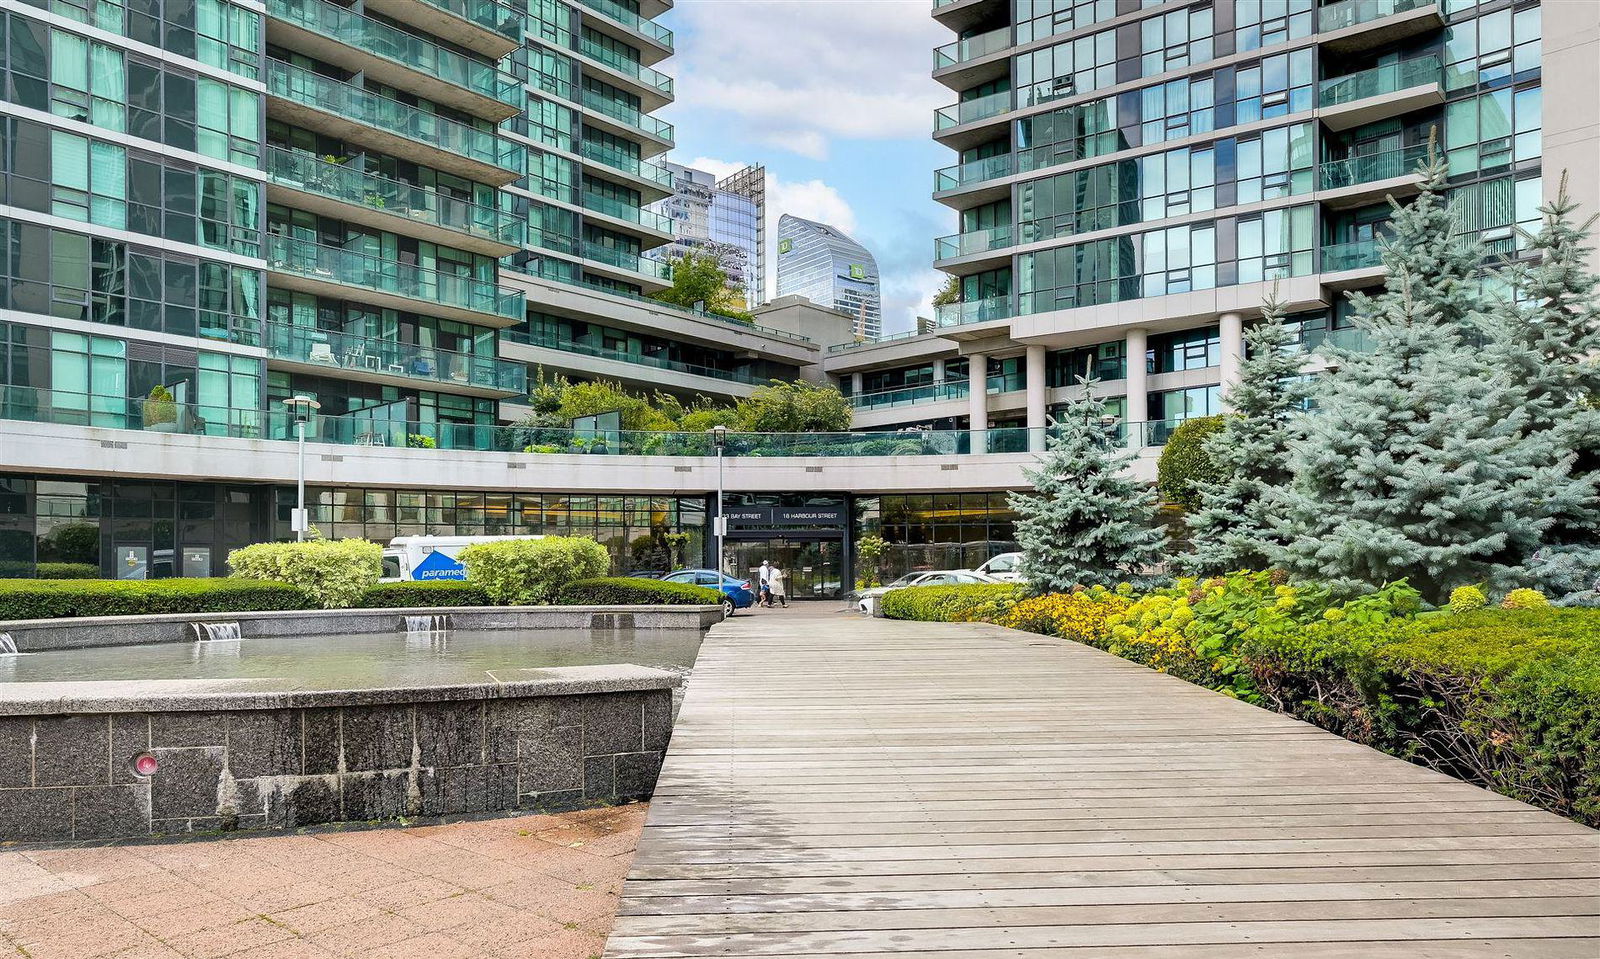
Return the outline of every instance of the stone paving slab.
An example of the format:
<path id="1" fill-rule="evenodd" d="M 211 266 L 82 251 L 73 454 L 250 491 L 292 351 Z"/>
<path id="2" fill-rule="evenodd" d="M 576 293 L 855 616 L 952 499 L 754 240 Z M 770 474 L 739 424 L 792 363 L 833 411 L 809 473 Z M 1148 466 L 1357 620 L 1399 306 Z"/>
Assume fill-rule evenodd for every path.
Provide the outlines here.
<path id="1" fill-rule="evenodd" d="M 1376 959 L 1595 959 L 1600 956 L 1600 834 L 1554 815 L 1080 645 L 983 625 L 900 623 L 812 609 L 735 618 L 711 628 L 700 652 L 607 947 L 607 959 L 685 959 L 713 956 L 855 959 L 870 956 L 939 959 L 1189 959 L 1372 957 Z"/>
<path id="2" fill-rule="evenodd" d="M 599 956 L 616 909 L 622 879 L 633 854 L 647 806 L 636 804 L 551 815 L 528 815 L 414 827 L 260 835 L 133 844 L 58 846 L 15 844 L 0 847 L 0 956 L 35 959 L 304 959 L 592 959 Z"/>

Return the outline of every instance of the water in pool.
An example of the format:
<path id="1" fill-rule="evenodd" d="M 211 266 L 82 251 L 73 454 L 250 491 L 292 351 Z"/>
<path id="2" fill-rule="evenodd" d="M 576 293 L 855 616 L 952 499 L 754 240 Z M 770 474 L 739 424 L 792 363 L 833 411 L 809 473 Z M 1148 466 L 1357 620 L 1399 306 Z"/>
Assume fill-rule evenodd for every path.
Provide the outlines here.
<path id="1" fill-rule="evenodd" d="M 625 663 L 687 673 L 694 663 L 702 635 L 698 630 L 669 629 L 567 630 L 449 630 L 441 632 L 350 634 L 188 642 L 0 655 L 0 683 L 111 683 L 177 681 L 222 687 L 244 679 L 250 687 L 289 690 L 335 690 L 432 686 L 496 681 L 496 672 L 521 669 Z M 513 675 L 500 675 L 500 681 L 519 679 Z"/>

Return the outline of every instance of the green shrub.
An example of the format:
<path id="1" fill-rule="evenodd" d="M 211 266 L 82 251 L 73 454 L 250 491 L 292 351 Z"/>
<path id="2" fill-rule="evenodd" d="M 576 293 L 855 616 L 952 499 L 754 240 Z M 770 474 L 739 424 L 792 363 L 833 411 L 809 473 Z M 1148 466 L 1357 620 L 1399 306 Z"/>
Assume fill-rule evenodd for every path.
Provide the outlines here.
<path id="1" fill-rule="evenodd" d="M 375 584 L 363 593 L 356 605 L 361 608 L 388 608 L 466 606 L 488 606 L 492 604 L 486 592 L 478 585 L 460 581 L 433 581 L 417 582 L 407 581 Z"/>
<path id="2" fill-rule="evenodd" d="M 0 580 L 0 620 L 10 620 L 173 613 L 219 613 L 305 609 L 311 604 L 305 592 L 287 584 L 227 577 L 148 580 Z"/>
<path id="3" fill-rule="evenodd" d="M 351 607 L 356 604 L 364 592 L 376 585 L 382 570 L 382 549 L 378 544 L 362 539 L 326 540 L 315 539 L 302 542 L 256 544 L 232 551 L 227 558 L 232 576 L 287 583 L 303 589 L 317 607 L 330 609 Z"/>
<path id="4" fill-rule="evenodd" d="M 609 570 L 610 558 L 604 547 L 590 538 L 553 536 L 539 539 L 522 539 L 473 544 L 462 550 L 458 558 L 467 569 L 468 581 L 483 588 L 493 602 L 500 605 L 540 605 L 550 603 L 564 586 L 575 581 L 601 576 Z"/>
<path id="5" fill-rule="evenodd" d="M 1199 484 L 1221 482 L 1225 477 L 1205 448 L 1207 439 L 1223 427 L 1223 417 L 1219 415 L 1185 419 L 1171 434 L 1159 458 L 1157 466 L 1157 488 L 1166 502 L 1177 504 L 1189 512 L 1200 507 Z"/>
<path id="6" fill-rule="evenodd" d="M 1324 622 L 1301 630 L 1252 637 L 1243 646 L 1243 658 L 1268 704 L 1348 737 L 1589 824 L 1600 823 L 1600 609 L 1482 610 L 1383 623 Z"/>
<path id="7" fill-rule="evenodd" d="M 1486 595 L 1482 589 L 1476 586 L 1461 586 L 1452 590 L 1449 597 L 1447 607 L 1451 613 L 1462 613 L 1480 609 L 1486 606 L 1488 601 Z"/>
<path id="8" fill-rule="evenodd" d="M 885 618 L 929 622 L 954 622 L 993 621 L 1006 613 L 1023 595 L 1021 585 L 1013 583 L 993 584 L 940 585 L 897 588 L 885 593 L 880 601 Z"/>
<path id="9" fill-rule="evenodd" d="M 1505 609 L 1530 609 L 1550 606 L 1548 599 L 1538 590 L 1526 588 L 1512 589 L 1502 601 L 1501 606 Z"/>
<path id="10" fill-rule="evenodd" d="M 712 587 L 666 582 L 652 579 L 628 577 L 607 577 L 586 579 L 568 583 L 558 591 L 554 600 L 555 605 L 589 605 L 602 606 L 625 605 L 719 605 L 723 597 L 720 591 Z"/>
<path id="11" fill-rule="evenodd" d="M 101 579 L 102 575 L 99 565 L 88 563 L 54 562 L 39 562 L 36 567 L 35 575 L 40 579 L 71 580 Z"/>

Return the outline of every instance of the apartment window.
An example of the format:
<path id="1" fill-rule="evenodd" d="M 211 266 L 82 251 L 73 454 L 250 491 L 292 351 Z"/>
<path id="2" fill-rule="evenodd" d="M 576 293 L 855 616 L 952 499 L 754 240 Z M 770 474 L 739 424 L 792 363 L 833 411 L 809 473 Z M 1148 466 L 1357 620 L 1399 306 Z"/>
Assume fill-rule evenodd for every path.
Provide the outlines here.
<path id="1" fill-rule="evenodd" d="M 1018 169 L 1025 172 L 1055 165 L 1112 153 L 1127 148 L 1131 145 L 1117 127 L 1117 98 L 1109 97 L 1104 99 L 1072 106 L 1019 120 L 1016 128 L 1017 158 Z"/>
<path id="2" fill-rule="evenodd" d="M 1116 30 L 1105 30 L 1017 57 L 1017 106 L 1023 107 L 1069 96 L 1074 96 L 1112 85 L 1116 82 Z"/>
<path id="3" fill-rule="evenodd" d="M 1147 369 L 1149 373 L 1156 374 L 1201 369 L 1220 366 L 1221 358 L 1220 330 L 1217 326 L 1208 327 L 1152 336 L 1147 356 Z"/>
<path id="4" fill-rule="evenodd" d="M 51 335 L 51 403 L 58 410 L 74 410 L 86 413 L 90 425 L 121 426 L 128 411 L 126 343 L 118 339 L 55 331 Z"/>
<path id="5" fill-rule="evenodd" d="M 126 148 L 55 130 L 51 130 L 52 212 L 56 215 L 118 229 L 127 228 L 126 199 Z"/>
<path id="6" fill-rule="evenodd" d="M 1536 6 L 1520 10 L 1503 9 L 1479 17 L 1454 23 L 1445 29 L 1443 52 L 1446 91 L 1452 91 L 1480 87 L 1490 87 L 1528 78 L 1539 69 L 1542 31 L 1541 8 Z"/>
<path id="7" fill-rule="evenodd" d="M 1311 124 L 1299 124 L 1265 131 L 1259 136 L 1238 139 L 1236 147 L 1237 181 L 1237 203 L 1244 204 L 1306 193 L 1312 190 L 1315 169 L 1313 128 Z"/>
<path id="8" fill-rule="evenodd" d="M 1542 91 L 1537 85 L 1518 90 L 1505 88 L 1449 102 L 1445 108 L 1445 148 L 1451 176 L 1506 167 L 1512 163 L 1539 158 L 1542 150 Z"/>
<path id="9" fill-rule="evenodd" d="M 1235 123 L 1244 124 L 1301 112 L 1311 109 L 1314 97 L 1313 52 L 1308 48 L 1268 57 L 1254 64 L 1238 67 L 1235 76 L 1236 96 Z"/>
<path id="10" fill-rule="evenodd" d="M 1081 378 L 1100 381 L 1126 379 L 1125 341 L 1119 340 L 1093 346 L 1067 350 L 1051 351 L 1046 358 L 1047 385 L 1054 388 L 1077 386 Z"/>
<path id="11" fill-rule="evenodd" d="M 1022 44 L 1057 34 L 1066 33 L 1112 19 L 1117 13 L 1115 0 L 1016 0 L 1017 43 Z"/>
<path id="12" fill-rule="evenodd" d="M 525 128 L 516 130 L 533 140 L 571 152 L 574 135 L 578 127 L 577 114 L 569 108 L 531 95 L 527 99 L 526 112 L 512 128 L 525 123 Z"/>
<path id="13" fill-rule="evenodd" d="M 1215 224 L 1183 225 L 1145 233 L 1140 236 L 1143 296 L 1157 296 L 1215 288 L 1216 284 L 1216 259 Z"/>
<path id="14" fill-rule="evenodd" d="M 50 110 L 53 114 L 117 131 L 124 130 L 126 93 L 123 53 L 118 49 L 62 30 L 52 30 L 50 64 L 51 87 Z"/>
<path id="15" fill-rule="evenodd" d="M 1235 52 L 1245 52 L 1309 36 L 1314 30 L 1314 0 L 1235 0 Z"/>
<path id="16" fill-rule="evenodd" d="M 1457 233 L 1477 234 L 1494 253 L 1508 254 L 1525 245 L 1516 227 L 1536 234 L 1541 220 L 1538 208 L 1542 204 L 1541 181 L 1538 176 L 1518 178 L 1499 176 L 1449 190 L 1449 200 L 1458 220 Z"/>
<path id="17" fill-rule="evenodd" d="M 1223 410 L 1220 385 L 1211 385 L 1148 393 L 1148 410 L 1152 421 L 1165 421 L 1173 425 L 1186 419 L 1220 414 Z"/>
<path id="18" fill-rule="evenodd" d="M 1267 211 L 1255 216 L 1240 218 L 1236 223 L 1237 282 L 1241 284 L 1308 274 L 1312 272 L 1313 252 L 1315 242 L 1314 207 L 1299 206 L 1293 208 Z"/>
<path id="19" fill-rule="evenodd" d="M 1144 144 L 1153 144 L 1215 130 L 1214 80 L 1208 75 L 1182 78 L 1144 88 L 1138 94 L 1140 102 L 1141 136 Z"/>
<path id="20" fill-rule="evenodd" d="M 1173 11 L 1161 16 L 1153 17 L 1140 22 L 1141 76 L 1152 76 L 1174 69 L 1201 64 L 1213 58 L 1213 10 L 1208 6 Z"/>

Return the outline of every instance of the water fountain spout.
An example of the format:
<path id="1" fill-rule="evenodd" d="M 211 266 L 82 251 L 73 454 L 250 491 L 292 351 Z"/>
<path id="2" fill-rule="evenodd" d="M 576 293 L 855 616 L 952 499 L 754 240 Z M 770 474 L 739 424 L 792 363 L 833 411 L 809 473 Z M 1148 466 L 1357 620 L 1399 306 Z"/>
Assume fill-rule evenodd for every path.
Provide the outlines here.
<path id="1" fill-rule="evenodd" d="M 11 634 L 7 633 L 0 633 L 0 655 L 17 655 L 19 651 Z"/>
<path id="2" fill-rule="evenodd" d="M 242 639 L 242 634 L 239 623 L 235 622 L 209 623 L 196 622 L 191 624 L 197 640 L 202 642 L 236 640 Z"/>

